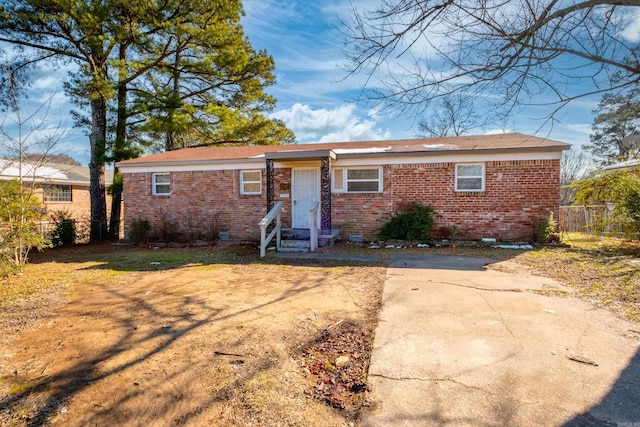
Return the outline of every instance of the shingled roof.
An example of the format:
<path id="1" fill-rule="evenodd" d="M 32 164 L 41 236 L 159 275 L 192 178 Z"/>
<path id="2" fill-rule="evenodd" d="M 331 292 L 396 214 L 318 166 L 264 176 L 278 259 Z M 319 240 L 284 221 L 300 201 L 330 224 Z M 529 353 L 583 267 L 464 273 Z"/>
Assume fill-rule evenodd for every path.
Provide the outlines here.
<path id="1" fill-rule="evenodd" d="M 363 157 L 391 155 L 435 155 L 476 152 L 549 151 L 560 151 L 568 149 L 570 145 L 562 142 L 516 133 L 505 134 L 438 138 L 423 138 L 415 139 L 347 142 L 258 146 L 212 147 L 185 148 L 120 162 L 118 166 L 148 165 L 152 164 L 199 163 L 207 162 L 253 160 L 257 158 L 264 158 L 267 153 L 308 153 L 314 151 L 331 151 L 339 158 Z"/>
<path id="2" fill-rule="evenodd" d="M 45 162 L 43 163 L 23 162 L 21 169 L 18 160 L 10 159 L 0 158 L 0 180 L 7 180 L 18 179 L 22 175 L 23 180 L 30 182 L 54 184 L 90 186 L 90 175 L 89 168 L 77 165 L 63 164 Z M 113 179 L 113 170 L 108 168 L 105 172 L 105 182 L 110 183 Z"/>

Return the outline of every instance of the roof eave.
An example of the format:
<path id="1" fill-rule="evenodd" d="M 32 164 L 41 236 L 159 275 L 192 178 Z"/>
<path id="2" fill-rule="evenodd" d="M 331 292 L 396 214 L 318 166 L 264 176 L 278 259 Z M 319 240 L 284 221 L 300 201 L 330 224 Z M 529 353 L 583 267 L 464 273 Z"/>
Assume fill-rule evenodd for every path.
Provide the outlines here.
<path id="1" fill-rule="evenodd" d="M 396 151 L 390 151 L 366 153 L 361 152 L 355 153 L 336 153 L 332 150 L 287 151 L 279 152 L 268 152 L 258 156 L 233 158 L 229 159 L 183 160 L 141 162 L 131 161 L 116 163 L 117 168 L 124 169 L 131 167 L 146 167 L 186 166 L 219 165 L 242 163 L 263 163 L 266 159 L 277 160 L 303 160 L 318 159 L 322 157 L 329 157 L 333 159 L 352 159 L 398 157 L 424 157 L 478 154 L 498 154 L 521 153 L 552 152 L 561 152 L 570 148 L 569 144 L 548 146 L 530 147 L 488 148 L 482 148 L 451 150 Z"/>
<path id="2" fill-rule="evenodd" d="M 406 151 L 402 151 L 366 153 L 348 153 L 338 154 L 338 159 L 376 158 L 385 157 L 432 157 L 458 155 L 481 154 L 499 154 L 522 153 L 555 152 L 561 152 L 570 148 L 570 144 L 565 146 L 553 146 L 531 147 L 519 148 L 521 147 L 505 148 L 490 148 L 486 149 L 482 148 L 454 150 Z"/>
<path id="3" fill-rule="evenodd" d="M 50 185 L 62 185 L 85 186 L 90 186 L 90 181 L 68 180 L 59 179 L 41 178 L 23 177 L 23 183 L 49 184 Z M 0 176 L 0 180 L 6 181 L 19 180 L 18 176 Z"/>
<path id="4" fill-rule="evenodd" d="M 247 163 L 263 163 L 265 159 L 264 155 L 256 157 L 225 159 L 190 160 L 170 161 L 140 162 L 127 161 L 126 163 L 116 163 L 116 168 L 125 169 L 128 167 L 153 167 L 176 166 L 212 165 L 224 164 Z"/>

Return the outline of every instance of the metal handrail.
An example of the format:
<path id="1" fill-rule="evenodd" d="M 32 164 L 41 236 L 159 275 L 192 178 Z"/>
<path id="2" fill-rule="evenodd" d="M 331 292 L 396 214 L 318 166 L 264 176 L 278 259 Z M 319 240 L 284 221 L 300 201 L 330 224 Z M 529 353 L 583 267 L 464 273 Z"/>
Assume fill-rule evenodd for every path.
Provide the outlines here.
<path id="1" fill-rule="evenodd" d="M 283 201 L 278 201 L 273 207 L 262 219 L 259 223 L 261 231 L 260 253 L 260 257 L 264 257 L 266 254 L 266 248 L 270 241 L 276 236 L 276 250 L 280 249 L 281 241 L 281 213 L 283 205 Z M 269 235 L 266 234 L 267 229 L 274 219 L 276 219 L 276 225 Z"/>

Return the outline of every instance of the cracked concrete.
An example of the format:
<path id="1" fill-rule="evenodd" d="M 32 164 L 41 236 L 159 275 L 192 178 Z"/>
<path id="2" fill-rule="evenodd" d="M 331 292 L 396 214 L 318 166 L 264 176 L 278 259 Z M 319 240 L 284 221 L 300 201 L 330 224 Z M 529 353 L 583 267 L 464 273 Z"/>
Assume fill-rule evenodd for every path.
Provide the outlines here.
<path id="1" fill-rule="evenodd" d="M 640 335 L 631 332 L 639 330 L 638 325 L 629 323 L 572 296 L 570 291 L 560 283 L 524 272 L 520 273 L 513 262 L 484 268 L 494 260 L 430 255 L 408 255 L 395 253 L 387 274 L 380 322 L 377 329 L 369 375 L 371 408 L 362 415 L 362 426 L 555 426 L 640 425 Z M 578 354 L 599 364 L 594 366 L 569 360 L 571 354 Z M 541 291 L 549 289 L 566 291 L 563 297 Z"/>

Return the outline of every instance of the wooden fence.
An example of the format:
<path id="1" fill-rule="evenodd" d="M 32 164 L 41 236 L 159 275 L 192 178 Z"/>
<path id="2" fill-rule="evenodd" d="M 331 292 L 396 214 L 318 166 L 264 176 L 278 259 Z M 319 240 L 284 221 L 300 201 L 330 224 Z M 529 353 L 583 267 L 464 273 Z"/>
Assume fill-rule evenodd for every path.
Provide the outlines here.
<path id="1" fill-rule="evenodd" d="M 595 205 L 593 206 L 561 206 L 559 212 L 558 224 L 561 232 L 580 232 L 590 234 L 614 234 L 623 231 L 618 228 L 619 221 L 616 221 L 613 205 Z"/>

